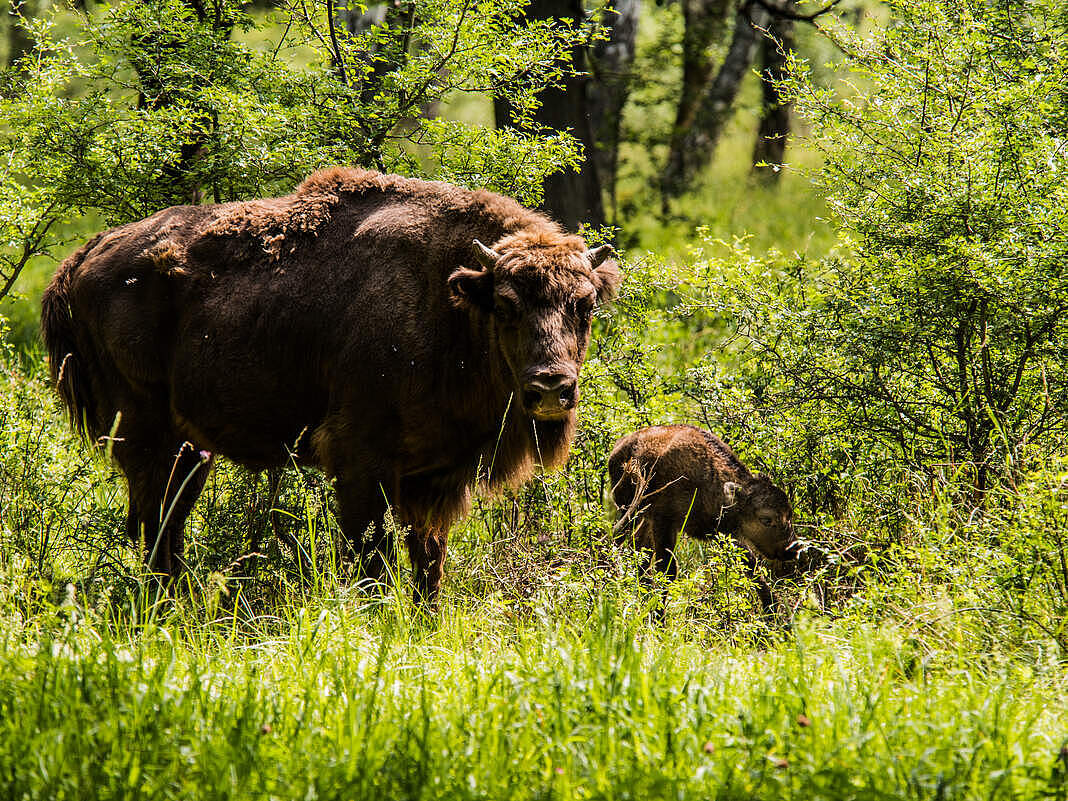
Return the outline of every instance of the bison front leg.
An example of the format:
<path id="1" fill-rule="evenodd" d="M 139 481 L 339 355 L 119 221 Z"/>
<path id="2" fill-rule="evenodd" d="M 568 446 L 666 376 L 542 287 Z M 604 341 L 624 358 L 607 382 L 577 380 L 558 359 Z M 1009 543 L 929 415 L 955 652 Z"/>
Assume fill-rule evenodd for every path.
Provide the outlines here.
<path id="1" fill-rule="evenodd" d="M 436 607 L 447 551 L 448 527 L 422 527 L 412 527 L 406 539 L 413 571 L 414 597 L 415 603 L 432 607 Z"/>

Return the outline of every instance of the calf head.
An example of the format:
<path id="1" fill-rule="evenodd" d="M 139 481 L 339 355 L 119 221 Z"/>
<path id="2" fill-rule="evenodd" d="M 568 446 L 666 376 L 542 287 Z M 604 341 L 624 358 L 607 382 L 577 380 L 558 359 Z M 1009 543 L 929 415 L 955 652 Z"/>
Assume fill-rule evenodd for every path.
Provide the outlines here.
<path id="1" fill-rule="evenodd" d="M 786 494 L 765 477 L 757 476 L 741 484 L 728 481 L 723 484 L 726 504 L 735 506 L 738 522 L 738 536 L 750 543 L 767 558 L 785 561 L 796 560 L 796 540 L 792 526 L 793 512 L 792 506 Z"/>
<path id="2" fill-rule="evenodd" d="M 537 420 L 564 420 L 572 415 L 578 401 L 578 375 L 587 350 L 594 307 L 613 298 L 621 279 L 610 245 L 587 249 L 581 238 L 549 232 L 512 234 L 489 247 L 475 239 L 472 254 L 479 268 L 459 268 L 448 279 L 453 302 L 489 319 L 499 350 L 514 383 L 515 401 L 526 414 Z"/>

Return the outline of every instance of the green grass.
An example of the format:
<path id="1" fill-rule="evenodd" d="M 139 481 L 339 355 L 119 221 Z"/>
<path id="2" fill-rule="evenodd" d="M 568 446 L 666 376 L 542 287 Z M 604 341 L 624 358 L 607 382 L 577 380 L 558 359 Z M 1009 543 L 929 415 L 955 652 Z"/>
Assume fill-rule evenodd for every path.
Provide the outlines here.
<path id="1" fill-rule="evenodd" d="M 106 798 L 865 799 L 1065 799 L 1068 732 L 1065 596 L 1049 534 L 1063 529 L 1066 473 L 1056 466 L 976 520 L 961 519 L 942 499 L 917 496 L 896 541 L 887 542 L 878 518 L 849 516 L 806 529 L 837 560 L 844 532 L 866 543 L 868 559 L 775 585 L 787 607 L 772 624 L 763 623 L 735 555 L 715 545 L 683 545 L 682 578 L 671 590 L 664 626 L 649 622 L 654 598 L 636 586 L 634 556 L 611 545 L 601 497 L 583 491 L 581 470 L 545 477 L 499 502 L 482 501 L 453 535 L 441 611 L 430 617 L 410 606 L 403 562 L 397 590 L 377 598 L 356 593 L 334 550 L 338 532 L 322 477 L 291 475 L 282 501 L 295 532 L 318 557 L 313 575 L 303 580 L 267 533 L 260 483 L 225 463 L 214 474 L 188 528 L 190 569 L 174 599 L 159 599 L 134 550 L 122 541 L 123 490 L 111 467 L 72 439 L 37 361 L 27 365 L 2 358 L 0 402 L 0 795 L 21 799 Z M 249 535 L 269 536 L 257 572 L 246 570 Z"/>
<path id="2" fill-rule="evenodd" d="M 940 652 L 920 663 L 902 661 L 900 640 L 880 629 L 822 625 L 801 630 L 794 641 L 769 650 L 709 648 L 683 630 L 655 631 L 609 587 L 600 598 L 562 618 L 513 618 L 500 608 L 449 606 L 431 625 L 388 603 L 380 607 L 351 597 L 290 604 L 264 633 L 181 609 L 145 625 L 94 619 L 69 602 L 49 621 L 6 620 L 0 656 L 0 780 L 20 798 L 738 798 L 1063 798 L 1066 787 L 1058 753 L 1065 741 L 1064 677 L 1010 665 L 978 666 L 962 652 Z"/>

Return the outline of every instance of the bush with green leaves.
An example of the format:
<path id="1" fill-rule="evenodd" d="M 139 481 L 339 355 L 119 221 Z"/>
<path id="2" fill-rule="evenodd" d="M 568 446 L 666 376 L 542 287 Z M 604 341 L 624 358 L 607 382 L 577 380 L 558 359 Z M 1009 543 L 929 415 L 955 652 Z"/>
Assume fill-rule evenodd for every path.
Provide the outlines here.
<path id="1" fill-rule="evenodd" d="M 30 258 L 55 252 L 62 243 L 64 224 L 92 212 L 107 226 L 138 219 L 172 204 L 240 199 L 286 192 L 313 169 L 332 164 L 355 164 L 500 190 L 531 204 L 539 198 L 544 176 L 575 165 L 579 150 L 570 135 L 528 128 L 499 130 L 423 114 L 426 107 L 464 92 L 506 95 L 518 111 L 529 115 L 537 90 L 558 78 L 572 42 L 588 34 L 550 21 L 524 22 L 519 0 L 413 0 L 404 4 L 405 14 L 358 33 L 337 32 L 322 8 L 295 1 L 279 12 L 281 25 L 262 26 L 233 0 L 199 3 L 180 0 L 124 1 L 75 12 L 74 32 L 63 35 L 70 18 L 53 16 L 34 23 L 37 48 L 0 82 L 0 265 L 0 297 L 7 293 Z"/>
<path id="2" fill-rule="evenodd" d="M 810 438 L 820 459 L 835 458 L 844 467 L 857 460 L 962 474 L 979 498 L 994 476 L 1011 475 L 1028 457 L 1057 451 L 1064 439 L 1068 407 L 1068 275 L 1063 268 L 1068 254 L 1068 158 L 1064 85 L 1068 67 L 1068 7 L 1058 0 L 1012 0 L 1008 3 L 891 0 L 889 23 L 863 35 L 837 31 L 845 55 L 842 67 L 855 77 L 837 89 L 821 88 L 809 79 L 806 65 L 797 61 L 785 88 L 812 129 L 811 140 L 826 159 L 816 178 L 846 235 L 841 257 L 820 261 L 735 254 L 709 301 L 745 345 L 738 372 L 750 398 L 793 418 L 798 440 Z"/>

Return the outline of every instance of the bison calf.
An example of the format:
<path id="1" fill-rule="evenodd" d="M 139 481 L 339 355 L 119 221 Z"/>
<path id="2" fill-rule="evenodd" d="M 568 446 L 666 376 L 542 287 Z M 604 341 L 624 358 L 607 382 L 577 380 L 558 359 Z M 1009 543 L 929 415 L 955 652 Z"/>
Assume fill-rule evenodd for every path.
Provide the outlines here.
<path id="1" fill-rule="evenodd" d="M 757 582 L 760 599 L 766 612 L 774 604 L 769 586 L 756 575 L 753 548 L 772 560 L 795 561 L 796 542 L 792 527 L 792 507 L 786 495 L 765 477 L 753 475 L 722 440 L 708 432 L 685 424 L 644 428 L 619 439 L 610 455 L 609 466 L 613 498 L 622 515 L 614 528 L 619 540 L 629 540 L 648 553 L 642 572 L 652 566 L 671 580 L 678 574 L 674 550 L 679 533 L 706 540 L 721 534 L 731 535 L 746 548 L 748 571 Z"/>

